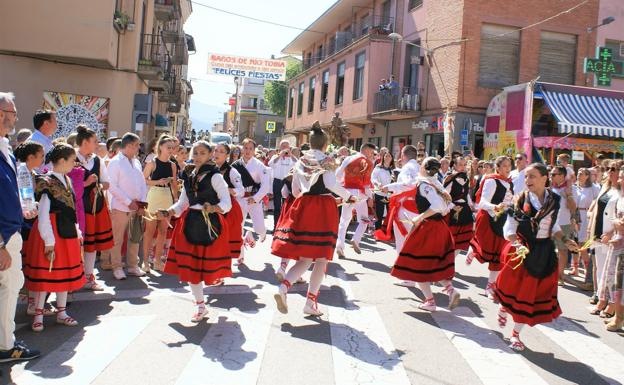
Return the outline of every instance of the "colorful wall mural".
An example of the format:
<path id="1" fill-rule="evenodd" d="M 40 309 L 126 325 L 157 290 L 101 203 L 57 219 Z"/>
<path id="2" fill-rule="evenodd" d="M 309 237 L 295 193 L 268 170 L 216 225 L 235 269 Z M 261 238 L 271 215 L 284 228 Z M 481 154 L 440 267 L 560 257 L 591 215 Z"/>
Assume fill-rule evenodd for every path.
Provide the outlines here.
<path id="1" fill-rule="evenodd" d="M 75 127 L 79 124 L 84 124 L 96 131 L 100 138 L 106 138 L 109 113 L 110 98 L 80 95 L 68 93 L 52 91 L 45 91 L 43 94 L 43 108 L 56 111 L 58 127 L 55 137 L 66 137 L 71 133 L 75 131 Z"/>

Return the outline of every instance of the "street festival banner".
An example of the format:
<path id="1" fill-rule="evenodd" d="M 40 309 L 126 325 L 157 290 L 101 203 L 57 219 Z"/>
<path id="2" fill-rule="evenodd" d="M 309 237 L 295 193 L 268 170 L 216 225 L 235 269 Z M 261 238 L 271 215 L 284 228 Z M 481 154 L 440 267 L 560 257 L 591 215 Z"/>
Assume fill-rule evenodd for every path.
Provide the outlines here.
<path id="1" fill-rule="evenodd" d="M 512 157 L 517 153 L 525 153 L 531 161 L 532 151 L 531 122 L 533 103 L 533 92 L 531 83 L 525 83 L 506 88 L 491 100 L 486 113 L 484 144 L 484 159 L 493 159 L 497 156 L 504 155 Z"/>
<path id="2" fill-rule="evenodd" d="M 208 55 L 208 67 L 207 74 L 230 76 L 244 78 L 259 79 L 273 81 L 285 81 L 287 62 L 281 60 L 245 57 L 217 54 L 212 53 Z"/>

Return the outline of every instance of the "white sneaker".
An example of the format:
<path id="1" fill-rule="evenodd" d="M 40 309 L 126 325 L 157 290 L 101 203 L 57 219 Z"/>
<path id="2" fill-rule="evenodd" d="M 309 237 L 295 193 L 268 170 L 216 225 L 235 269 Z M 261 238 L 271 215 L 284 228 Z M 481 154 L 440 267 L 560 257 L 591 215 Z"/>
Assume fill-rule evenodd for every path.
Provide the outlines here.
<path id="1" fill-rule="evenodd" d="M 198 307 L 198 311 L 191 317 L 191 322 L 196 323 L 200 322 L 206 317 L 208 313 L 208 309 L 205 307 Z"/>
<path id="2" fill-rule="evenodd" d="M 306 303 L 304 307 L 303 312 L 304 314 L 318 317 L 323 316 L 324 313 L 318 310 L 318 307 L 308 303 Z"/>
<path id="3" fill-rule="evenodd" d="M 415 287 L 416 285 L 416 283 L 414 281 L 404 280 L 403 281 L 397 282 L 396 285 L 404 287 Z"/>
<path id="4" fill-rule="evenodd" d="M 119 268 L 115 268 L 114 270 L 113 268 L 113 275 L 115 279 L 120 280 L 124 280 L 126 279 L 126 275 L 123 270 L 124 269 Z"/>
<path id="5" fill-rule="evenodd" d="M 145 276 L 145 272 L 142 270 L 137 266 L 135 267 L 130 267 L 127 269 L 129 277 L 130 276 L 140 277 Z"/>

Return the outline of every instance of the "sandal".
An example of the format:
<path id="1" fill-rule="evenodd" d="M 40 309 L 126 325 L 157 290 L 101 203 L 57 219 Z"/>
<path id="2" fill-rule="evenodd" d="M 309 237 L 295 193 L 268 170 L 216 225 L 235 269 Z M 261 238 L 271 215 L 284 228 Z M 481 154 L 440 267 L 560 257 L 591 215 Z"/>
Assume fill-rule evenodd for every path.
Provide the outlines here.
<path id="1" fill-rule="evenodd" d="M 613 317 L 614 317 L 615 313 L 609 313 L 605 311 L 607 310 L 602 310 L 599 315 L 601 317 L 599 318 L 609 319 Z"/>
<path id="2" fill-rule="evenodd" d="M 607 305 L 603 306 L 605 307 L 600 308 L 596 307 L 591 310 L 590 313 L 592 315 L 599 315 L 606 309 Z"/>
<path id="3" fill-rule="evenodd" d="M 56 323 L 59 324 L 72 327 L 78 325 L 78 323 L 76 320 L 69 316 L 68 316 L 64 318 L 58 318 L 57 316 Z"/>

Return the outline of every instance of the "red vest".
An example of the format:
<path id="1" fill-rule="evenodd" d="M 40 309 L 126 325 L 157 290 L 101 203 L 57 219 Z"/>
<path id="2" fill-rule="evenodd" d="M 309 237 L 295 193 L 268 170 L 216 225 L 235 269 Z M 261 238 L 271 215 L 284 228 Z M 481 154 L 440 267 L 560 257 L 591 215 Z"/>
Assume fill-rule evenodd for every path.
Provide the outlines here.
<path id="1" fill-rule="evenodd" d="M 348 189 L 357 189 L 364 193 L 365 188 L 371 187 L 371 176 L 373 169 L 373 163 L 363 156 L 360 156 L 350 162 L 345 168 L 344 183 L 344 187 Z"/>

